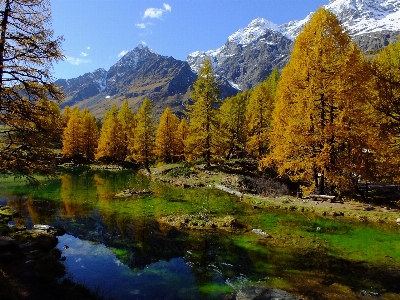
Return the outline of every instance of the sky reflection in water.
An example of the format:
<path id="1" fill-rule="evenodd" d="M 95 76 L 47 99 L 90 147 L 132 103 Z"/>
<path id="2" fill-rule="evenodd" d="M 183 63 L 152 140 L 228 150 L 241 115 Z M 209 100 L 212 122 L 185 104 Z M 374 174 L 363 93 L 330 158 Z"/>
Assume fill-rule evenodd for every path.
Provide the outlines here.
<path id="1" fill-rule="evenodd" d="M 167 299 L 172 296 L 175 299 L 198 299 L 199 295 L 196 291 L 194 276 L 190 273 L 191 269 L 182 258 L 174 258 L 169 261 L 161 261 L 148 265 L 144 270 L 132 270 L 118 259 L 112 251 L 102 244 L 97 244 L 79 239 L 71 235 L 66 235 L 59 237 L 58 247 L 66 258 L 65 264 L 69 274 L 67 277 L 72 275 L 73 279 L 78 282 L 88 286 L 93 287 L 105 296 L 120 299 Z"/>

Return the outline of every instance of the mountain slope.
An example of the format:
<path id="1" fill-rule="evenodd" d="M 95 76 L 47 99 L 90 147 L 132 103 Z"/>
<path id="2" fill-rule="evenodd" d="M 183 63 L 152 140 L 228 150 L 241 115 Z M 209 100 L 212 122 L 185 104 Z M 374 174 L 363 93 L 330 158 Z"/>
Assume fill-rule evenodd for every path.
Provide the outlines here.
<path id="1" fill-rule="evenodd" d="M 103 69 L 99 69 L 91 73 L 87 73 L 83 75 L 76 78 L 65 80 L 67 79 L 60 79 L 55 82 L 55 85 L 62 87 L 64 93 L 66 97 L 63 103 L 64 106 L 68 105 L 71 106 L 85 99 L 90 98 L 104 91 L 106 86 L 106 81 L 107 71 Z"/>
<path id="2" fill-rule="evenodd" d="M 74 79 L 64 80 L 57 80 L 56 84 L 62 87 L 67 99 L 62 105 L 75 105 L 81 108 L 86 107 L 98 118 L 102 118 L 106 110 L 115 103 L 119 108 L 126 99 L 133 109 L 137 110 L 146 96 L 152 103 L 156 115 L 160 115 L 168 105 L 173 112 L 181 112 L 184 108 L 183 104 L 190 98 L 190 89 L 193 83 L 197 79 L 197 75 L 193 73 L 187 62 L 177 60 L 171 57 L 161 56 L 144 46 L 140 45 L 125 55 L 107 71 L 101 69 Z M 222 81 L 221 87 L 223 98 L 237 93 L 237 89 Z"/>

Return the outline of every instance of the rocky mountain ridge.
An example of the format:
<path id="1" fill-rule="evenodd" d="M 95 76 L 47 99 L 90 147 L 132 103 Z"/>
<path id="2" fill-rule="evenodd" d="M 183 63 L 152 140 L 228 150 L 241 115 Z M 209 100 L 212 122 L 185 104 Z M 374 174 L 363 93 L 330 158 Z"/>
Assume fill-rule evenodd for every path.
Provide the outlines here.
<path id="1" fill-rule="evenodd" d="M 159 116 L 168 105 L 175 112 L 182 112 L 185 103 L 190 97 L 190 89 L 197 76 L 191 69 L 187 62 L 174 59 L 175 58 L 159 55 L 144 45 L 140 45 L 125 55 L 107 71 L 103 69 L 99 69 L 94 72 L 85 74 L 76 78 L 67 80 L 63 79 L 56 80 L 55 84 L 61 86 L 66 97 L 62 106 L 70 106 L 75 105 L 81 108 L 86 107 L 98 118 L 102 118 L 106 110 L 114 104 L 120 107 L 123 101 L 128 100 L 134 110 L 138 109 L 144 98 L 148 97 L 153 104 L 154 112 Z M 221 77 L 220 84 L 222 97 L 230 96 L 237 93 L 237 89 L 233 87 Z"/>

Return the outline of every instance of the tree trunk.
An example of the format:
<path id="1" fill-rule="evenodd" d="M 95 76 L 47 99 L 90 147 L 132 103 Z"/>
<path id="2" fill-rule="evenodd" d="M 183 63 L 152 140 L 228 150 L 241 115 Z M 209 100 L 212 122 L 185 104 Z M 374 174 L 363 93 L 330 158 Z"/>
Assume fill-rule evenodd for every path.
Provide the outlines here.
<path id="1" fill-rule="evenodd" d="M 4 12 L 1 24 L 1 28 L 0 47 L 0 89 L 2 89 L 3 78 L 4 70 L 4 61 L 6 38 L 7 27 L 8 23 L 8 19 L 10 11 L 10 4 L 9 0 L 6 0 Z"/>

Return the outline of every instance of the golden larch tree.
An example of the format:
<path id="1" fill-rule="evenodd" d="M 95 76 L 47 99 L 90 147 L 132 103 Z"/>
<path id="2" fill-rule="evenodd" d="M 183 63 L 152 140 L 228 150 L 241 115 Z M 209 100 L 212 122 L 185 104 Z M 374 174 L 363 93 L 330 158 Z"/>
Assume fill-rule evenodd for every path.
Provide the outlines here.
<path id="1" fill-rule="evenodd" d="M 96 160 L 102 160 L 108 163 L 113 162 L 118 163 L 123 162 L 126 158 L 125 154 L 125 150 L 124 135 L 122 131 L 122 127 L 119 121 L 118 114 L 118 110 L 116 105 L 113 105 L 105 114 L 100 131 L 100 136 L 98 146 L 95 157 Z"/>
<path id="2" fill-rule="evenodd" d="M 126 99 L 118 112 L 117 118 L 121 126 L 122 136 L 123 146 L 122 144 L 123 151 L 123 155 L 125 158 L 129 156 L 130 156 L 129 147 L 130 142 L 133 140 L 136 126 L 136 122 L 134 113 L 133 112 L 129 106 L 129 104 L 127 100 Z"/>
<path id="3" fill-rule="evenodd" d="M 335 15 L 321 7 L 296 39 L 290 61 L 283 70 L 278 87 L 270 137 L 271 153 L 261 161 L 261 166 L 274 166 L 280 175 L 287 175 L 293 179 L 313 184 L 318 193 L 325 193 L 327 184 L 335 192 L 344 191 L 356 185 L 360 175 L 362 162 L 365 158 L 365 150 L 373 147 L 370 137 L 372 121 L 369 116 L 370 107 L 366 100 L 370 97 L 370 77 L 362 54 L 341 26 Z"/>
<path id="4" fill-rule="evenodd" d="M 132 158 L 138 163 L 143 164 L 145 168 L 149 171 L 149 164 L 152 159 L 154 159 L 155 135 L 155 128 L 152 110 L 152 105 L 149 99 L 145 98 L 136 116 L 137 123 L 134 137 L 131 142 L 130 149 L 132 154 Z"/>
<path id="5" fill-rule="evenodd" d="M 193 85 L 193 89 L 191 93 L 191 97 L 193 104 L 187 105 L 187 110 L 186 114 L 189 118 L 189 126 L 190 132 L 185 145 L 189 154 L 195 159 L 201 157 L 205 159 L 208 165 L 210 165 L 212 155 L 217 152 L 221 144 L 221 135 L 219 132 L 219 125 L 217 104 L 219 103 L 219 88 L 217 80 L 212 67 L 211 61 L 208 57 L 204 63 L 203 67 L 199 71 L 197 80 Z"/>
<path id="6" fill-rule="evenodd" d="M 373 76 L 373 83 L 374 97 L 371 98 L 371 103 L 375 110 L 374 116 L 376 117 L 376 121 L 379 126 L 378 134 L 375 134 L 375 138 L 379 143 L 379 154 L 373 162 L 375 166 L 379 167 L 379 172 L 375 170 L 371 169 L 371 160 L 369 163 L 369 171 L 376 175 L 380 173 L 381 180 L 386 179 L 400 181 L 399 171 L 400 159 L 399 151 L 400 147 L 400 37 L 397 43 L 389 45 L 376 55 L 371 64 L 371 69 Z"/>
<path id="7" fill-rule="evenodd" d="M 185 146 L 185 142 L 189 135 L 189 126 L 187 121 L 186 118 L 182 118 L 178 126 L 177 131 L 177 153 L 180 160 L 181 160 L 185 159 L 186 151 Z"/>
<path id="8" fill-rule="evenodd" d="M 269 145 L 268 138 L 271 125 L 272 112 L 274 107 L 276 91 L 279 78 L 279 72 L 275 68 L 267 79 L 252 90 L 250 95 L 246 113 L 246 120 L 247 138 L 246 149 L 249 154 L 260 159 L 267 152 Z"/>
<path id="9" fill-rule="evenodd" d="M 230 158 L 234 152 L 238 154 L 245 151 L 246 143 L 247 139 L 246 132 L 246 115 L 247 99 L 250 92 L 243 92 L 229 98 L 224 101 L 220 108 L 220 125 L 223 138 L 223 142 L 224 152 L 227 159 L 231 159 Z"/>
<path id="10" fill-rule="evenodd" d="M 73 160 L 80 160 L 81 141 L 83 137 L 84 139 L 83 133 L 82 118 L 79 108 L 75 107 L 73 110 L 67 109 L 68 119 L 66 126 L 64 127 L 62 139 L 62 153 L 64 157 L 69 158 Z M 65 110 L 64 113 L 65 116 Z"/>
<path id="11" fill-rule="evenodd" d="M 89 162 L 93 161 L 95 157 L 96 150 L 98 146 L 99 136 L 99 130 L 98 123 L 96 119 L 90 112 L 86 107 L 82 112 L 81 115 L 82 137 L 80 139 L 80 150 L 81 154 L 86 161 Z"/>
<path id="12" fill-rule="evenodd" d="M 179 124 L 179 120 L 177 116 L 172 113 L 171 109 L 168 106 L 164 111 L 160 118 L 159 124 L 157 128 L 155 142 L 155 153 L 157 157 L 168 163 L 170 163 L 177 160 L 178 153 L 179 149 L 177 132 Z"/>
<path id="13" fill-rule="evenodd" d="M 56 154 L 53 150 L 52 136 L 59 136 L 61 128 L 57 128 L 58 122 L 47 123 L 47 117 L 56 117 L 54 107 L 49 104 L 37 104 L 41 101 L 48 99 L 58 101 L 62 100 L 63 96 L 59 88 L 54 85 L 51 72 L 53 63 L 63 59 L 61 48 L 62 37 L 54 37 L 51 28 L 51 19 L 50 0 L 5 0 L 0 2 L 0 125 L 0 169 L 21 173 L 31 178 L 31 172 L 52 173 L 55 166 L 54 158 Z"/>

